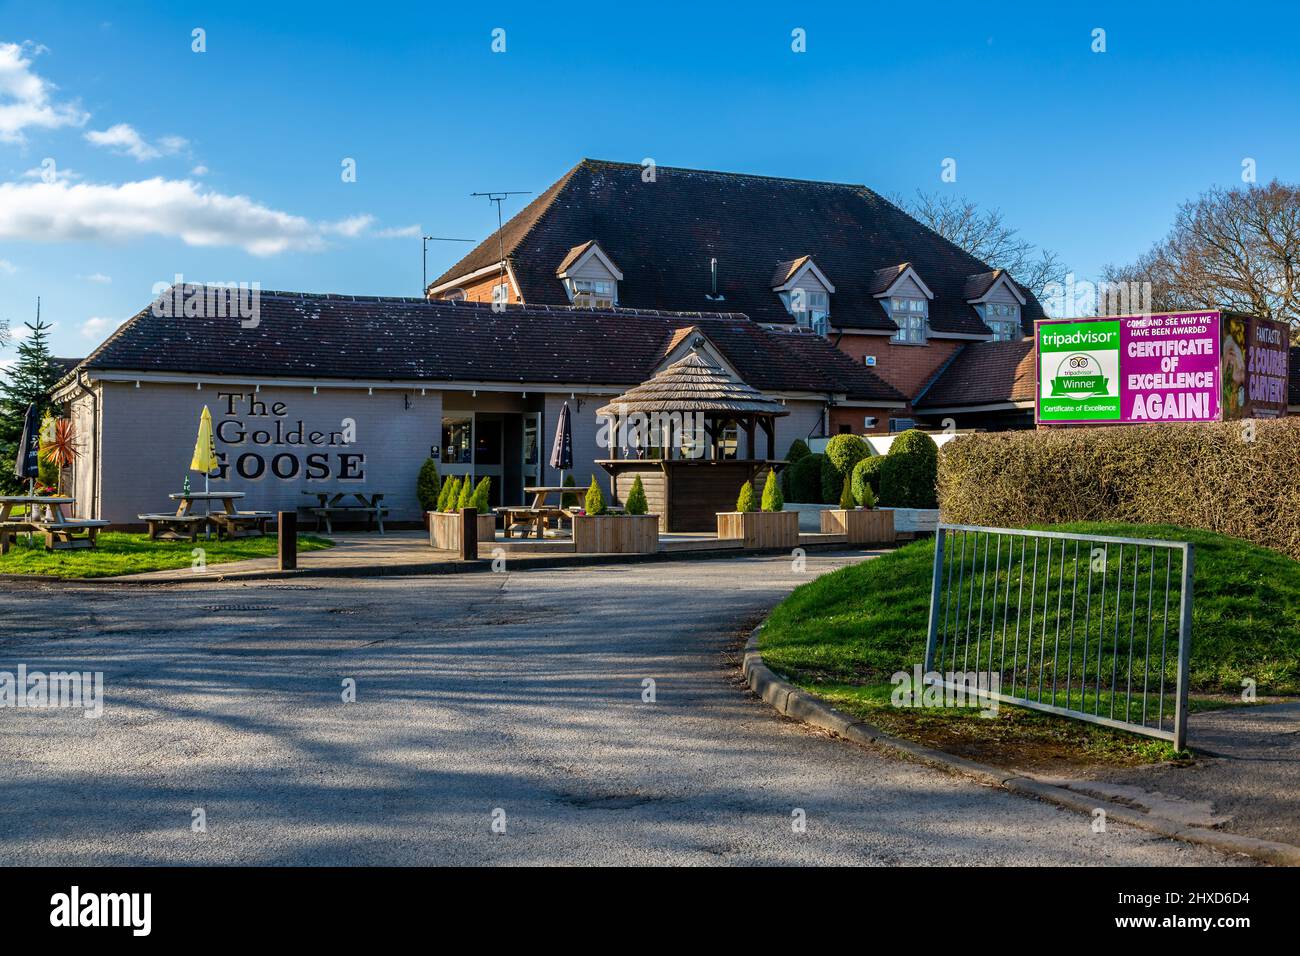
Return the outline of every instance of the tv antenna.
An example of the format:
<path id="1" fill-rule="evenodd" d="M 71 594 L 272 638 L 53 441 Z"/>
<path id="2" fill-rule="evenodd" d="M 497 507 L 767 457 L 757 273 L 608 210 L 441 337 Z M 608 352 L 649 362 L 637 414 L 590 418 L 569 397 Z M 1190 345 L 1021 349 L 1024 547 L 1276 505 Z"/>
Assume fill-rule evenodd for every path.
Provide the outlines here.
<path id="1" fill-rule="evenodd" d="M 445 237 L 422 236 L 423 265 L 422 270 L 423 283 L 422 288 L 422 297 L 427 297 L 428 284 L 427 277 L 427 243 L 430 241 L 473 242 L 476 240 L 470 239 L 453 238 Z"/>
<path id="2" fill-rule="evenodd" d="M 491 191 L 487 192 L 472 192 L 471 197 L 485 197 L 496 206 L 498 217 L 498 229 L 500 276 L 504 279 L 505 271 L 505 265 L 504 242 L 502 228 L 503 223 L 502 214 L 502 203 L 508 196 L 530 194 L 531 191 Z"/>

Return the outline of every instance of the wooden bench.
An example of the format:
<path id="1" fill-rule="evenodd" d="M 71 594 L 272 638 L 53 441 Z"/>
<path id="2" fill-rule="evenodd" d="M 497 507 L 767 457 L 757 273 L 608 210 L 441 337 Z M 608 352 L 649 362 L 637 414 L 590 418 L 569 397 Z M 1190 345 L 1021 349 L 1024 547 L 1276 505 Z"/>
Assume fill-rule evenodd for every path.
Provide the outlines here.
<path id="1" fill-rule="evenodd" d="M 0 522 L 0 555 L 7 554 L 11 547 L 13 538 L 17 533 L 27 533 L 34 530 L 34 525 L 27 521 L 10 520 L 5 522 Z"/>
<path id="2" fill-rule="evenodd" d="M 216 527 L 219 540 L 223 538 L 230 539 L 265 535 L 267 522 L 275 517 L 274 513 L 257 511 L 240 511 L 236 512 L 214 512 L 208 517 Z"/>
<path id="3" fill-rule="evenodd" d="M 537 538 L 543 538 L 545 529 L 551 522 L 567 517 L 565 510 L 558 507 L 505 506 L 492 509 L 494 513 L 503 516 L 504 533 L 506 538 L 512 537 L 512 531 L 515 526 L 525 527 L 522 537 L 528 537 L 528 528 L 532 528 Z"/>
<path id="4" fill-rule="evenodd" d="M 34 523 L 32 528 L 45 534 L 46 550 L 55 550 L 85 548 L 95 548 L 99 529 L 108 525 L 110 521 L 99 519 L 66 519 L 62 521 Z"/>
<path id="5" fill-rule="evenodd" d="M 385 506 L 332 505 L 323 507 L 307 507 L 305 511 L 316 517 L 316 530 L 320 531 L 320 524 L 323 518 L 326 533 L 332 533 L 332 518 L 336 518 L 341 516 L 362 515 L 366 516 L 366 525 L 368 529 L 372 521 L 376 524 L 380 534 L 384 533 L 383 519 L 388 514 L 390 509 Z"/>
<path id="6" fill-rule="evenodd" d="M 150 540 L 187 540 L 193 543 L 197 538 L 198 532 L 202 529 L 208 517 L 198 514 L 155 513 L 137 515 L 139 519 L 146 522 Z"/>

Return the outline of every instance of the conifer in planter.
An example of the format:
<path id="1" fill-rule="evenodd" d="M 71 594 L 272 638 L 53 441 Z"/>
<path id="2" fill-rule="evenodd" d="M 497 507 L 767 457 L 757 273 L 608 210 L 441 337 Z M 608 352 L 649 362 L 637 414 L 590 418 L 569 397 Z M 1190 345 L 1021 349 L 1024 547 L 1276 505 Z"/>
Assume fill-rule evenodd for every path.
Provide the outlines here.
<path id="1" fill-rule="evenodd" d="M 793 548 L 799 544 L 798 512 L 784 512 L 776 479 L 769 473 L 763 496 L 765 507 L 760 511 L 751 481 L 742 484 L 735 512 L 718 512 L 717 517 L 718 539 L 723 540 L 742 540 L 745 548 Z M 773 506 L 771 510 L 766 505 Z"/>
<path id="2" fill-rule="evenodd" d="M 490 478 L 483 478 L 475 487 L 471 476 L 467 475 L 462 478 L 452 476 L 444 483 L 439 495 L 438 510 L 426 513 L 431 546 L 437 549 L 459 551 L 461 544 L 461 508 L 473 508 L 477 509 L 476 532 L 479 541 L 494 541 L 496 535 L 495 518 L 489 506 Z"/>
<path id="3" fill-rule="evenodd" d="M 582 553 L 652 553 L 658 550 L 659 516 L 649 514 L 644 489 L 638 476 L 626 497 L 624 514 L 609 513 L 601 490 L 594 476 L 585 496 L 585 514 L 575 514 L 572 519 L 575 551 Z"/>
<path id="4" fill-rule="evenodd" d="M 893 512 L 874 510 L 875 498 L 869 484 L 862 483 L 862 500 L 856 500 L 851 479 L 846 476 L 841 492 L 839 509 L 825 509 L 820 512 L 820 528 L 822 533 L 845 535 L 849 544 L 880 544 L 894 542 Z"/>

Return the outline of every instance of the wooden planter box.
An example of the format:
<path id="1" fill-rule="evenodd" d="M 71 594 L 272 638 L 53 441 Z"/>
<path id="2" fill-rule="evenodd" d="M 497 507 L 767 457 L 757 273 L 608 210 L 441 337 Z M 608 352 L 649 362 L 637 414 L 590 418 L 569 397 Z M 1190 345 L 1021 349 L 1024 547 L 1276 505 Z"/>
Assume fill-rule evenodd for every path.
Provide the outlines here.
<path id="1" fill-rule="evenodd" d="M 718 539 L 723 540 L 742 539 L 744 548 L 769 549 L 784 549 L 797 547 L 799 543 L 799 514 L 793 511 L 769 512 L 716 512 Z"/>
<path id="2" fill-rule="evenodd" d="M 828 509 L 820 512 L 821 533 L 846 534 L 849 544 L 881 544 L 895 542 L 894 512 L 871 509 L 858 509 L 852 510 Z"/>
<path id="3" fill-rule="evenodd" d="M 461 517 L 459 513 L 449 513 L 427 512 L 426 517 L 428 524 L 431 547 L 438 550 L 461 551 Z M 477 536 L 480 541 L 495 541 L 495 515 L 488 514 L 477 516 Z"/>
<path id="4" fill-rule="evenodd" d="M 640 515 L 574 515 L 572 519 L 575 550 L 579 553 L 634 553 L 641 554 L 658 552 L 659 542 L 659 516 L 654 514 Z"/>

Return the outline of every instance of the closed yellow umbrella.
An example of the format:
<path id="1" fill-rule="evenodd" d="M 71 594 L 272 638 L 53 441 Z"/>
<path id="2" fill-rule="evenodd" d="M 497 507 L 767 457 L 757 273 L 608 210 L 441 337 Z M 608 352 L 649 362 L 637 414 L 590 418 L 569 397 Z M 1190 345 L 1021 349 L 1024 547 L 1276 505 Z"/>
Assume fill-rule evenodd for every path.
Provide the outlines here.
<path id="1" fill-rule="evenodd" d="M 209 474 L 218 464 L 216 453 L 211 414 L 206 404 L 202 410 L 198 434 L 190 468 L 203 473 L 205 477 L 205 493 L 209 491 Z M 210 523 L 204 537 L 211 537 Z M 210 517 L 211 503 L 207 501 L 207 512 Z"/>
<path id="2" fill-rule="evenodd" d="M 206 404 L 202 411 L 199 429 L 190 469 L 205 473 L 205 491 L 206 489 L 206 477 L 218 464 L 216 453 L 211 414 Z"/>

